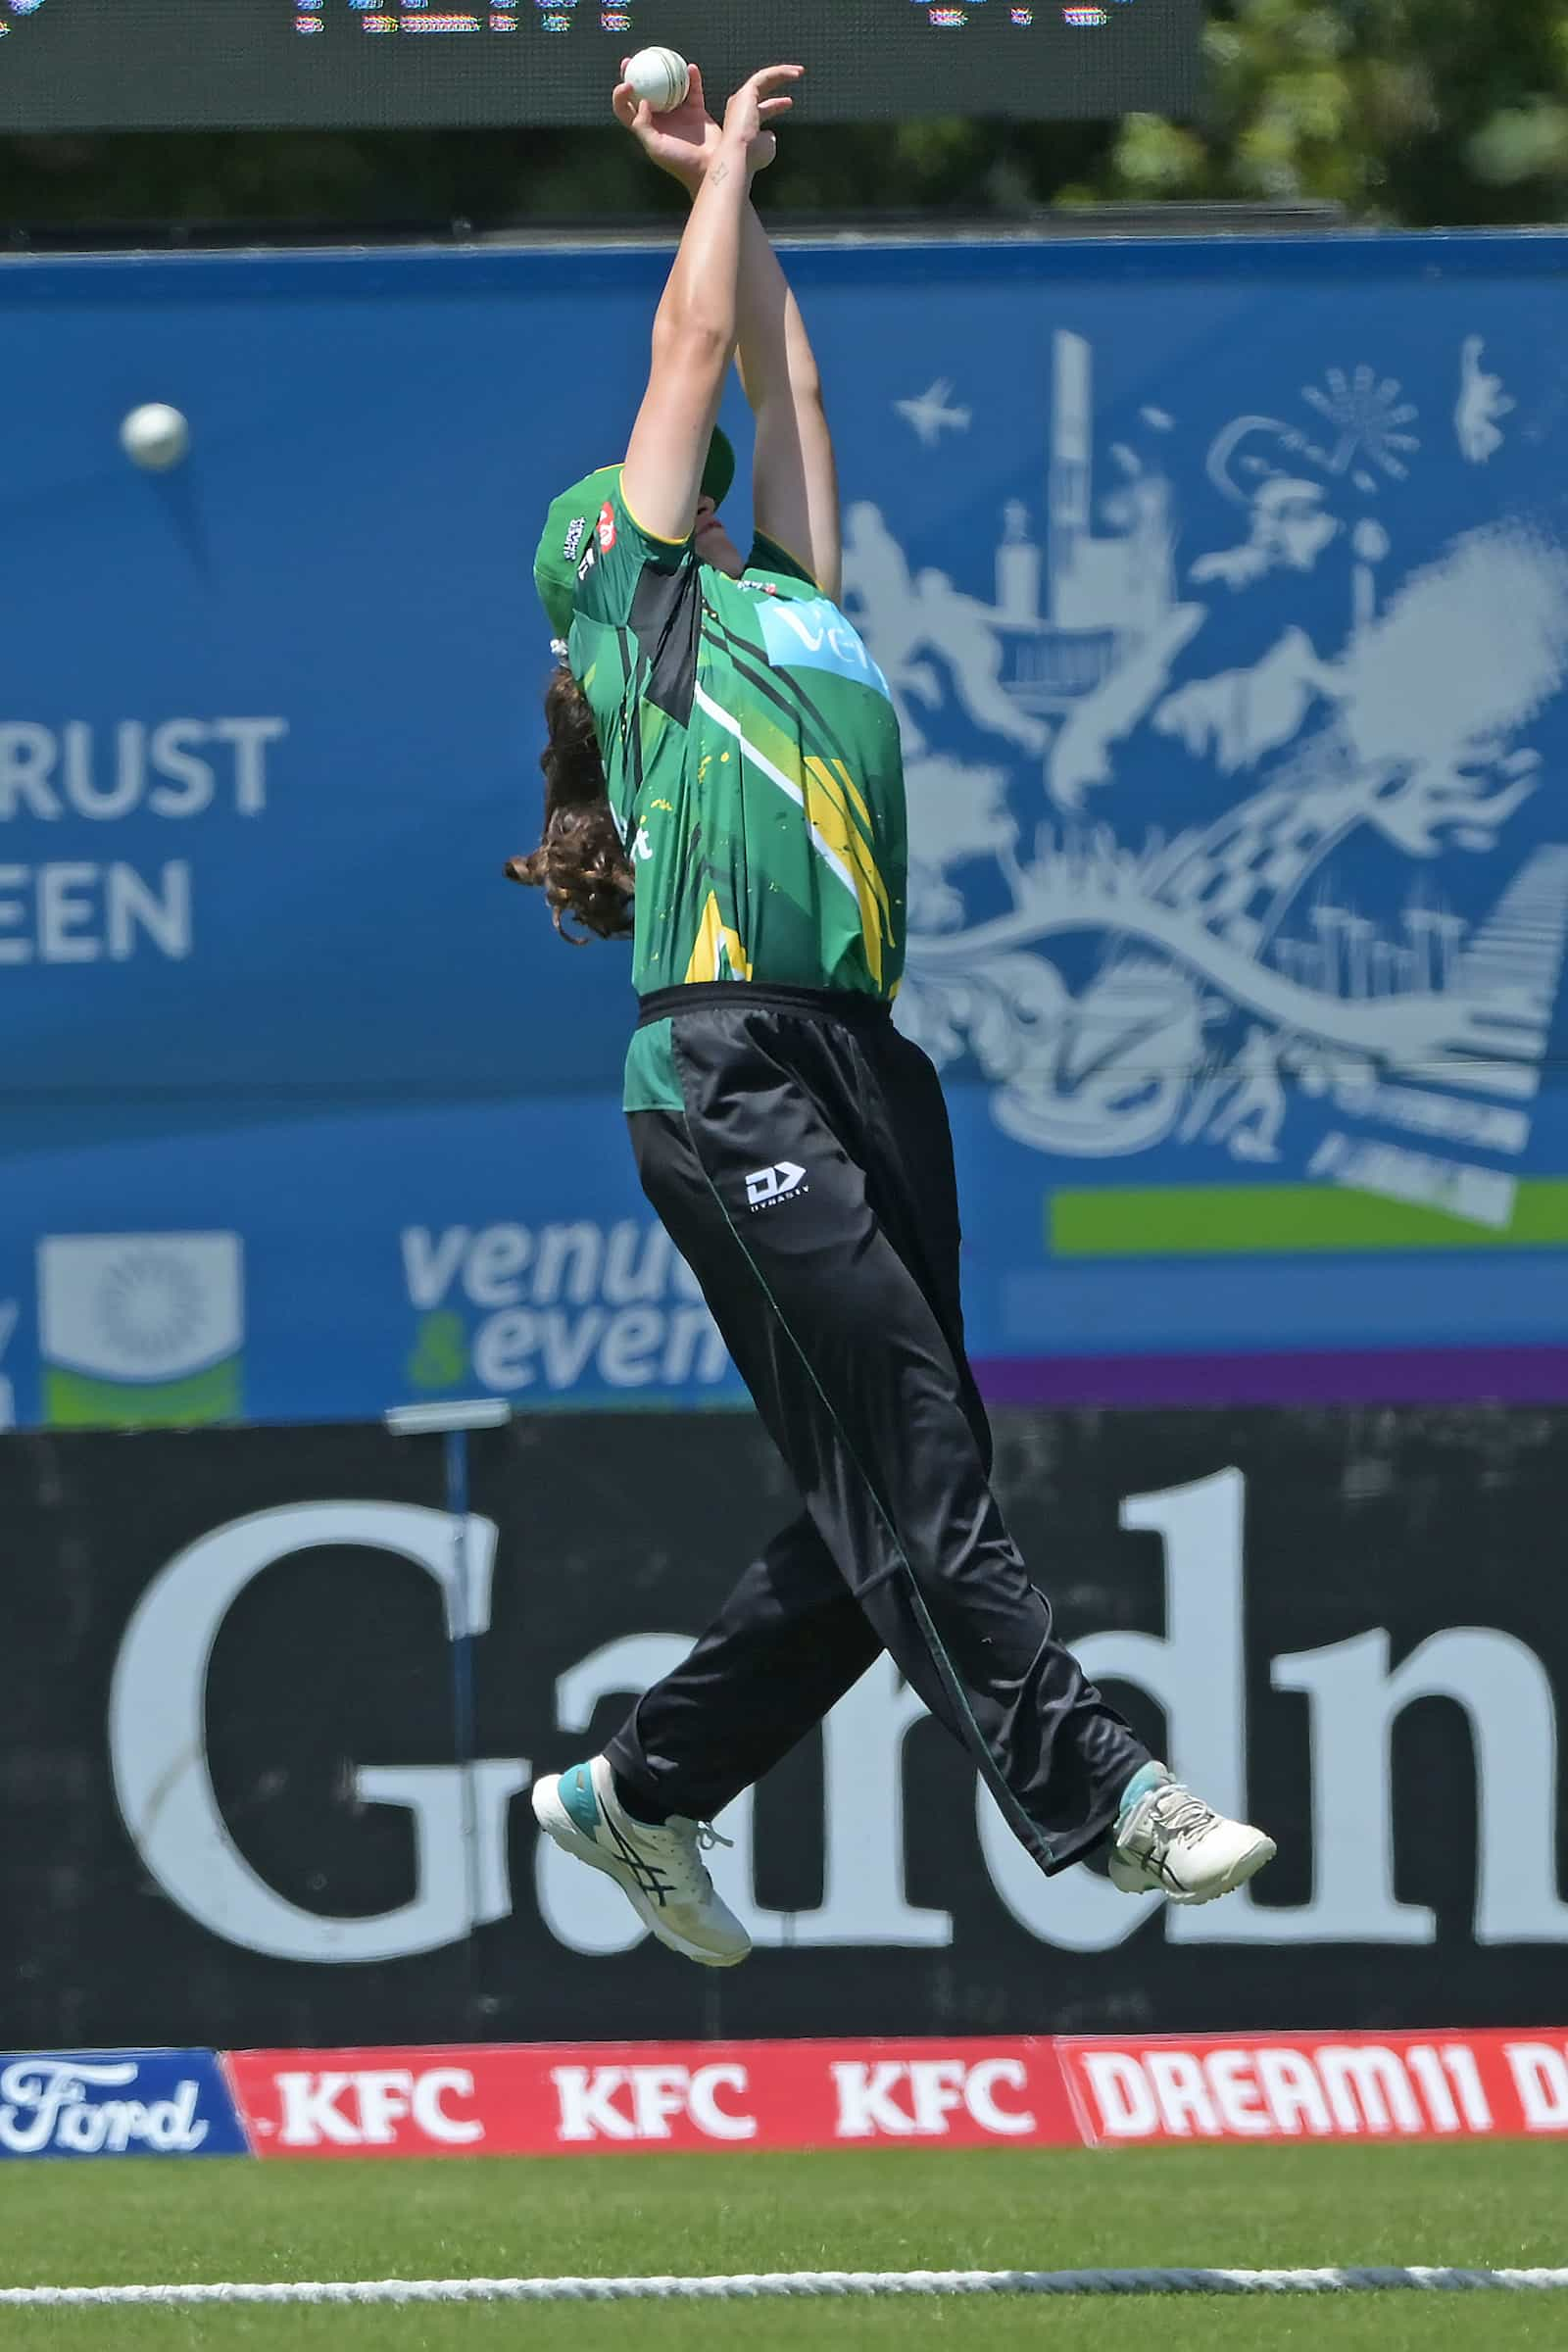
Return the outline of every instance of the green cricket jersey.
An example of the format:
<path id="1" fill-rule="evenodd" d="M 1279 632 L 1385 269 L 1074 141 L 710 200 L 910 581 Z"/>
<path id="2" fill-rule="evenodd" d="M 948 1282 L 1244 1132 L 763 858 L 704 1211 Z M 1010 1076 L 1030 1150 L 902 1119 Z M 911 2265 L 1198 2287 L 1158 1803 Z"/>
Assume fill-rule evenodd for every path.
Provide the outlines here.
<path id="1" fill-rule="evenodd" d="M 736 979 L 893 998 L 905 953 L 906 806 L 898 724 L 886 682 L 852 624 L 785 551 L 760 536 L 739 581 L 700 563 L 691 539 L 673 544 L 645 532 L 624 505 L 618 478 L 581 551 L 567 657 L 593 710 L 611 805 L 636 874 L 633 980 L 640 995 L 676 984 Z M 636 1032 L 627 1057 L 625 1108 L 680 1108 L 667 1020 Z"/>

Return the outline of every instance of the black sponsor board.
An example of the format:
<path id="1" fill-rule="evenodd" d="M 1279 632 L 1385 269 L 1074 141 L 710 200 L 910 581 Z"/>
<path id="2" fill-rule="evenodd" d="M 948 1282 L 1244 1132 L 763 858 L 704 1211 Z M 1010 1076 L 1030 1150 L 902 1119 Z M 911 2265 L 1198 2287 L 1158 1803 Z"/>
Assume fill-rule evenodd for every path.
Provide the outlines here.
<path id="1" fill-rule="evenodd" d="M 710 100 L 717 108 L 745 76 L 776 59 L 805 64 L 812 77 L 802 117 L 822 122 L 966 112 L 1026 118 L 1105 119 L 1137 107 L 1191 113 L 1200 88 L 1199 0 L 1102 0 L 1100 5 L 973 0 L 948 7 L 915 0 L 640 0 L 595 6 L 590 0 L 483 0 L 448 8 L 420 0 L 0 0 L 0 130 L 311 126 L 347 127 L 604 123 L 623 57 L 644 47 L 673 43 L 703 67 Z"/>
<path id="2" fill-rule="evenodd" d="M 700 1626 L 736 1569 L 792 1505 L 778 1458 L 748 1415 L 540 1416 L 472 1439 L 472 1524 L 462 1577 L 436 1442 L 352 1428 L 1 1440 L 0 2045 L 195 2043 L 233 2046 L 480 2038 L 1528 2024 L 1559 2008 L 1568 1935 L 1558 1725 L 1568 1690 L 1568 1412 L 1478 1410 L 999 1415 L 999 1480 L 1015 1533 L 1067 1631 L 1146 1734 L 1219 1801 L 1244 1803 L 1281 1846 L 1251 1896 L 1185 1913 L 1116 1896 L 1088 1871 L 1043 1881 L 977 1798 L 973 1768 L 883 1667 L 728 1822 L 737 1849 L 714 1857 L 721 1885 L 747 1904 L 760 1946 L 742 1970 L 705 1973 L 649 1944 L 614 1889 L 537 1843 L 526 1782 L 598 1746 L 637 1687 Z M 474 1622 L 475 1769 L 454 1767 L 452 1636 Z"/>

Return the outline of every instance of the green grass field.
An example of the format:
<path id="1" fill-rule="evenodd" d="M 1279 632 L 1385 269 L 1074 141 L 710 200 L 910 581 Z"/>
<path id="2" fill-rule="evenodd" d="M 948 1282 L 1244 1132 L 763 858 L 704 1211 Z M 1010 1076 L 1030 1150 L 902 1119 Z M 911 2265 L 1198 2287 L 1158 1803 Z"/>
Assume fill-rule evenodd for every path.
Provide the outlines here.
<path id="1" fill-rule="evenodd" d="M 1540 2143 L 1166 2150 L 1103 2154 L 976 2151 L 259 2165 L 250 2162 L 13 2165 L 0 2169 L 0 2285 L 772 2271 L 1440 2265 L 1486 2268 L 1568 2266 L 1568 2146 Z M 1005 2352 L 1016 2346 L 1116 2347 L 1118 2352 L 1226 2352 L 1233 2346 L 1568 2347 L 1568 2294 L 1385 2294 L 1324 2298 L 1151 2297 L 1062 2301 L 1024 2297 L 859 2303 L 319 2309 L 0 2311 L 2 2352 L 184 2352 L 187 2347 L 301 2352 L 489 2352 L 504 2345 L 552 2352 L 633 2346 L 643 2352 L 747 2352 L 850 2346 Z"/>

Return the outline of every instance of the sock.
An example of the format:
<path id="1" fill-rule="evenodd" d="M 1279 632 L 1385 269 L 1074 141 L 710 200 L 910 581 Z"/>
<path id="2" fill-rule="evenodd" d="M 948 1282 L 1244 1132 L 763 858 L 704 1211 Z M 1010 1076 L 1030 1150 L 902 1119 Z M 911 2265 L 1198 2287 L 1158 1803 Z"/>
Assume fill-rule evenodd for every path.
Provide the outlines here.
<path id="1" fill-rule="evenodd" d="M 623 1778 L 612 1769 L 612 1782 L 617 1801 L 630 1818 L 644 1826 L 662 1827 L 668 1819 L 668 1809 L 660 1807 L 657 1801 L 631 1791 Z"/>
<path id="2" fill-rule="evenodd" d="M 1128 1783 L 1119 1799 L 1118 1822 L 1140 1798 L 1172 1778 L 1164 1764 L 1152 1761 L 1137 1772 Z"/>

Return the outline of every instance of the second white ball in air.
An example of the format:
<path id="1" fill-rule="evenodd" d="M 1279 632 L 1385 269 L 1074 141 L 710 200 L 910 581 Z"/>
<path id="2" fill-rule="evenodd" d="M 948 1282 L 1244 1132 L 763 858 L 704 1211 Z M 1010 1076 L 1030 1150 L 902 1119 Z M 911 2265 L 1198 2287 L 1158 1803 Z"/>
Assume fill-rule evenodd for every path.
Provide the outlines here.
<path id="1" fill-rule="evenodd" d="M 624 75 L 640 100 L 646 100 L 655 115 L 670 111 L 684 101 L 690 87 L 690 70 L 685 60 L 667 47 L 648 47 L 629 59 Z"/>
<path id="2" fill-rule="evenodd" d="M 190 447 L 190 432 L 187 420 L 178 410 L 165 403 L 147 403 L 128 413 L 120 428 L 120 442 L 125 454 L 138 466 L 148 470 L 165 471 L 182 462 Z"/>

